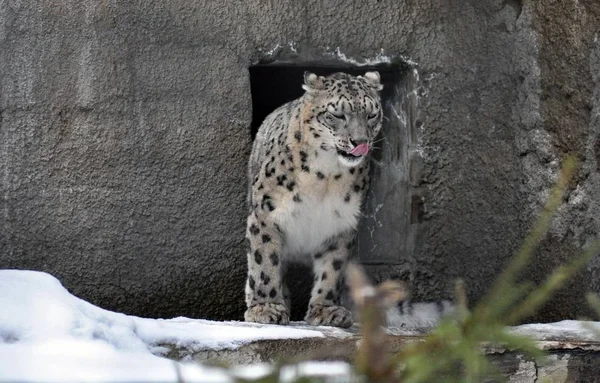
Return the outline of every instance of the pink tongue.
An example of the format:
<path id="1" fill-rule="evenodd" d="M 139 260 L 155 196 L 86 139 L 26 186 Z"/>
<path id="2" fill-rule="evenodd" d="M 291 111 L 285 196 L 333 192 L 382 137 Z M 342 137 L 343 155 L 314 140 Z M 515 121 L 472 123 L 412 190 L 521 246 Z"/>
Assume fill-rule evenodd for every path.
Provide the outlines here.
<path id="1" fill-rule="evenodd" d="M 368 154 L 369 148 L 368 144 L 364 143 L 362 143 L 354 148 L 350 153 L 351 154 L 355 156 L 359 156 Z"/>

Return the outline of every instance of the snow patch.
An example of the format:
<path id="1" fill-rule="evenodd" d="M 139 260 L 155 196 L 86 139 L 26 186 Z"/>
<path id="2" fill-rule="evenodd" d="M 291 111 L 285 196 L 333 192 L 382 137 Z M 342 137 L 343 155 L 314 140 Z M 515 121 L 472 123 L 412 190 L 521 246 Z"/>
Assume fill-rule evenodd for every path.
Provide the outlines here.
<path id="1" fill-rule="evenodd" d="M 520 325 L 511 328 L 511 331 L 520 335 L 524 335 L 539 341 L 591 341 L 596 342 L 600 340 L 600 322 L 569 320 L 563 320 L 563 321 L 551 323 L 540 323 Z"/>
<path id="2" fill-rule="evenodd" d="M 19 342 L 37 342 L 58 339 L 74 339 L 102 341 L 118 349 L 159 354 L 164 352 L 162 345 L 169 344 L 187 348 L 191 351 L 205 349 L 234 349 L 254 341 L 270 339 L 293 339 L 309 337 L 325 337 L 322 332 L 313 330 L 271 325 L 262 325 L 239 322 L 218 322 L 180 317 L 172 319 L 149 319 L 121 314 L 102 309 L 72 295 L 63 287 L 57 279 L 48 274 L 40 272 L 16 270 L 0 270 L 0 342 L 10 343 Z"/>
<path id="3" fill-rule="evenodd" d="M 330 56 L 343 62 L 351 64 L 357 66 L 371 66 L 373 65 L 391 63 L 392 59 L 390 56 L 386 55 L 383 49 L 376 55 L 372 58 L 364 58 L 361 62 L 355 59 L 347 56 L 344 53 L 343 54 L 338 46 L 334 51 L 327 50 L 324 55 Z M 412 65 L 409 61 L 408 63 Z"/>
<path id="4" fill-rule="evenodd" d="M 253 324 L 240 322 L 219 322 L 186 318 L 162 319 L 149 319 L 121 314 L 102 309 L 72 295 L 51 275 L 41 272 L 18 270 L 0 270 L 0 382 L 112 382 L 135 381 L 162 382 L 229 382 L 234 380 L 223 369 L 175 362 L 161 357 L 169 351 L 167 345 L 184 348 L 190 351 L 233 349 L 258 340 L 316 337 L 324 337 L 323 332 L 297 327 Z M 321 372 L 341 371 L 340 367 L 322 366 L 307 364 L 307 373 L 312 373 L 316 369 Z M 286 373 L 294 377 L 295 370 Z M 344 371 L 350 371 L 347 364 Z"/>
<path id="5" fill-rule="evenodd" d="M 65 338 L 40 341 L 33 343 L 0 344 L 0 382 L 146 382 L 228 382 L 233 381 L 221 370 L 194 365 L 179 363 L 147 353 L 131 351 L 130 352 L 119 350 L 102 341 Z"/>
<path id="6" fill-rule="evenodd" d="M 279 44 L 275 44 L 277 45 L 270 50 L 264 53 L 268 57 L 273 56 L 283 47 Z"/>
<path id="7" fill-rule="evenodd" d="M 393 60 L 392 57 L 385 53 L 384 49 L 381 49 L 374 57 L 370 58 L 363 58 L 361 62 L 353 58 L 349 57 L 341 51 L 339 47 L 336 47 L 332 52 L 329 46 L 326 50 L 325 55 L 333 57 L 339 60 L 353 65 L 360 66 L 372 66 L 380 64 L 387 64 L 392 63 Z M 396 56 L 401 59 L 403 62 L 412 67 L 417 67 L 418 63 L 402 55 Z"/>
<path id="8" fill-rule="evenodd" d="M 242 378 L 257 378 L 273 373 L 273 367 L 262 365 L 237 367 L 229 371 L 220 368 L 188 363 L 179 363 L 159 356 L 169 351 L 163 346 L 172 345 L 192 351 L 204 349 L 233 349 L 257 340 L 333 336 L 340 337 L 353 336 L 348 332 L 338 329 L 326 328 L 310 329 L 299 326 L 273 326 L 233 322 L 218 322 L 185 318 L 163 319 L 149 319 L 130 316 L 101 309 L 70 294 L 55 277 L 41 272 L 0 269 L 0 382 L 120 382 L 133 381 L 156 382 L 232 382 Z M 598 341 L 600 337 L 600 323 L 567 320 L 554 323 L 522 325 L 510 328 L 514 332 L 541 341 L 554 340 Z M 349 364 L 338 362 L 309 362 L 281 368 L 280 375 L 281 381 L 291 381 L 301 376 L 318 376 L 340 381 L 350 380 L 352 372 Z M 397 321 L 407 324 L 416 317 L 422 322 L 411 325 L 429 325 L 430 320 L 440 315 L 439 307 L 415 304 L 397 313 Z M 396 333 L 405 331 L 403 325 Z"/>
<path id="9" fill-rule="evenodd" d="M 80 383 L 145 382 L 230 383 L 237 382 L 240 378 L 257 379 L 273 373 L 273 367 L 266 364 L 236 367 L 229 371 L 221 368 L 188 363 L 180 363 L 146 353 L 138 352 L 130 352 L 118 350 L 103 341 L 67 339 L 57 339 L 32 343 L 0 344 L 0 382 L 56 382 L 67 383 L 76 382 Z M 305 362 L 295 367 L 289 366 L 283 367 L 280 372 L 281 381 L 290 382 L 302 377 L 334 378 L 338 381 L 348 381 L 352 370 L 348 364 L 339 362 Z"/>

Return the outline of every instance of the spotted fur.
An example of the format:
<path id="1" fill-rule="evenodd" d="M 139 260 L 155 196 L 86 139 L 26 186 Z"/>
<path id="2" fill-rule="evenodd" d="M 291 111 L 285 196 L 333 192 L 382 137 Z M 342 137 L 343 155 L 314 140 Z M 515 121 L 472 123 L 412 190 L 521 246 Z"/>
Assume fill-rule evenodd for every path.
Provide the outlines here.
<path id="1" fill-rule="evenodd" d="M 250 212 L 247 222 L 247 232 L 250 248 L 248 252 L 248 277 L 246 285 L 246 321 L 285 324 L 289 322 L 289 295 L 282 279 L 282 271 L 290 261 L 312 263 L 315 278 L 306 318 L 309 324 L 348 327 L 353 321 L 351 312 L 340 304 L 342 279 L 358 223 L 362 202 L 369 184 L 369 154 L 356 156 L 349 153 L 362 144 L 371 146 L 381 128 L 382 110 L 379 92 L 382 88 L 378 72 L 368 72 L 361 77 L 338 73 L 325 77 L 306 72 L 303 96 L 278 108 L 265 119 L 257 134 L 249 163 L 249 198 Z"/>

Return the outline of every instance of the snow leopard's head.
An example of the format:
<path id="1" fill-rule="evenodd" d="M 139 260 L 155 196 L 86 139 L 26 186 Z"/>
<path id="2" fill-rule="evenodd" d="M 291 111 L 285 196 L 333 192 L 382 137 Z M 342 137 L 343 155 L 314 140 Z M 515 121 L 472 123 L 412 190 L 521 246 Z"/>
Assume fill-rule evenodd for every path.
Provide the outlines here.
<path id="1" fill-rule="evenodd" d="M 378 72 L 368 72 L 361 76 L 354 76 L 344 73 L 337 73 L 327 76 L 318 76 L 313 73 L 306 72 L 304 78 L 305 82 L 303 86 L 311 100 L 311 109 L 314 113 L 313 117 L 323 129 L 325 144 L 337 151 L 339 161 L 345 166 L 352 167 L 359 165 L 371 150 L 373 141 L 381 129 L 383 112 L 379 92 L 383 87 L 380 82 L 380 76 Z"/>

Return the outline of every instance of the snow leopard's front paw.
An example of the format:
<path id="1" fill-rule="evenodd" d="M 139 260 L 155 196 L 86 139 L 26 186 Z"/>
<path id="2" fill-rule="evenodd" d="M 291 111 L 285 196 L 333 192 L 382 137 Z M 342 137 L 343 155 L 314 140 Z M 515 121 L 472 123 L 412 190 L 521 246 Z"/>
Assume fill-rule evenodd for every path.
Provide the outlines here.
<path id="1" fill-rule="evenodd" d="M 353 317 L 351 311 L 350 311 L 344 307 L 338 306 L 330 306 L 314 305 L 308 311 L 305 318 L 306 322 L 311 325 L 320 325 L 331 326 L 347 328 L 353 325 Z"/>
<path id="2" fill-rule="evenodd" d="M 244 315 L 245 321 L 267 324 L 279 324 L 284 325 L 289 324 L 289 311 L 285 305 L 277 303 L 264 303 L 255 305 L 247 309 Z"/>

